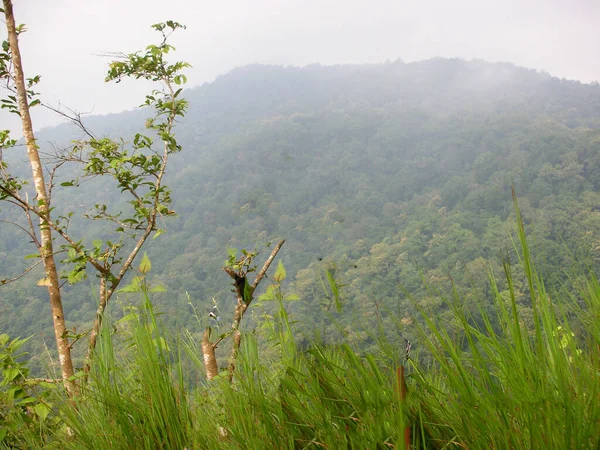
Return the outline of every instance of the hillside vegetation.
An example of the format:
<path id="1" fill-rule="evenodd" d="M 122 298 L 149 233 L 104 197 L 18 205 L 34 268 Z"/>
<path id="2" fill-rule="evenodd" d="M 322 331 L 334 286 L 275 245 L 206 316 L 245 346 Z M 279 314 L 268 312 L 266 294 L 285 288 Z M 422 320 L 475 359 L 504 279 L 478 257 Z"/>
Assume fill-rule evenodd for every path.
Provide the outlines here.
<path id="1" fill-rule="evenodd" d="M 410 319 L 416 312 L 407 295 L 439 314 L 446 309 L 422 282 L 448 293 L 450 276 L 467 301 L 474 291 L 488 293 L 485 260 L 499 268 L 501 250 L 513 251 L 509 236 L 514 218 L 510 188 L 515 185 L 538 263 L 552 290 L 571 286 L 573 269 L 598 267 L 600 252 L 600 86 L 563 80 L 507 64 L 437 59 L 407 65 L 401 61 L 381 65 L 290 68 L 254 65 L 237 69 L 211 83 L 185 92 L 191 108 L 177 135 L 185 150 L 173 158 L 168 182 L 173 190 L 176 218 L 165 218 L 166 231 L 148 247 L 154 275 L 169 291 L 156 299 L 168 326 L 196 328 L 189 301 L 204 314 L 214 299 L 224 315 L 233 308 L 227 277 L 220 270 L 228 248 L 252 248 L 283 237 L 288 240 L 282 254 L 294 291 L 302 300 L 290 306 L 296 320 L 306 323 L 305 335 L 331 328 L 329 314 L 334 312 L 319 280 L 331 268 L 343 289 L 344 313 L 339 318 L 358 341 L 366 339 L 365 331 L 352 326 L 357 321 L 372 327 L 379 306 Z M 39 336 L 51 337 L 49 317 L 34 312 L 46 308 L 45 295 L 34 285 L 34 275 L 2 288 L 0 327 L 11 335 L 38 335 L 32 342 L 41 348 Z M 16 275 L 24 266 L 23 257 L 33 251 L 17 230 L 3 224 L 0 228 L 0 270 L 4 278 Z M 104 198 L 117 212 L 122 207 L 118 193 L 92 182 L 54 194 L 76 210 Z M 89 326 L 97 295 L 83 281 L 66 294 L 67 318 L 81 330 Z M 144 122 L 139 111 L 104 117 L 91 117 L 87 124 L 97 135 L 132 135 Z M 65 125 L 39 133 L 39 142 L 60 145 L 78 134 L 72 127 Z M 84 239 L 94 239 L 94 227 L 89 224 L 77 234 Z M 528 293 L 523 279 L 516 280 L 520 297 Z M 121 309 L 116 303 L 111 310 L 117 314 Z"/>
<path id="2" fill-rule="evenodd" d="M 88 384 L 70 400 L 52 381 L 57 369 L 49 351 L 53 327 L 37 270 L 0 288 L 0 448 L 404 448 L 408 431 L 413 448 L 597 448 L 600 423 L 598 380 L 600 288 L 596 279 L 600 257 L 600 88 L 505 64 L 435 59 L 407 65 L 401 61 L 380 65 L 289 68 L 257 65 L 239 68 L 209 84 L 183 92 L 191 107 L 175 133 L 183 151 L 172 155 L 166 182 L 172 189 L 174 211 L 159 220 L 166 231 L 150 241 L 134 280 L 109 305 Z M 286 239 L 278 258 L 282 263 L 263 283 L 243 322 L 244 335 L 232 384 L 224 374 L 207 383 L 199 344 L 208 325 L 218 334 L 228 332 L 235 301 L 223 264 L 247 250 L 269 255 L 268 244 Z M 68 170 L 54 194 L 55 217 L 73 210 L 83 213 L 96 203 L 106 203 L 114 214 L 131 206 L 98 178 L 72 188 Z M 0 222 L 0 280 L 18 276 L 34 250 L 17 227 Z M 98 299 L 89 279 L 64 288 L 65 315 L 74 333 L 89 330 Z M 144 125 L 144 112 L 138 110 L 105 117 L 90 117 L 86 123 L 98 136 L 132 136 Z M 68 144 L 79 132 L 64 124 L 37 134 L 42 151 Z M 79 240 L 113 239 L 93 221 L 83 221 L 76 213 L 68 231 Z M 18 174 L 23 159 L 17 146 L 5 155 Z M 15 220 L 9 205 L 2 207 L 1 220 Z M 81 367 L 84 350 L 74 343 L 75 359 Z"/>

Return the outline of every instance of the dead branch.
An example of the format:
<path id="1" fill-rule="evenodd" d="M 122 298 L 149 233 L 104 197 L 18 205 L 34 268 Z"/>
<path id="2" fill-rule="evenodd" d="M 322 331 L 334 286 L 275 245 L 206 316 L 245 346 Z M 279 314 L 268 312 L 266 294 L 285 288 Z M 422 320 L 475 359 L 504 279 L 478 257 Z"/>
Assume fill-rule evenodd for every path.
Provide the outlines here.
<path id="1" fill-rule="evenodd" d="M 83 122 L 82 117 L 82 113 L 78 112 L 59 103 L 59 107 L 54 107 L 48 104 L 42 102 L 41 106 L 51 111 L 68 120 L 75 125 L 91 139 L 96 139 L 93 133 L 87 128 Z M 66 108 L 68 111 L 68 113 L 64 112 L 61 108 Z"/>

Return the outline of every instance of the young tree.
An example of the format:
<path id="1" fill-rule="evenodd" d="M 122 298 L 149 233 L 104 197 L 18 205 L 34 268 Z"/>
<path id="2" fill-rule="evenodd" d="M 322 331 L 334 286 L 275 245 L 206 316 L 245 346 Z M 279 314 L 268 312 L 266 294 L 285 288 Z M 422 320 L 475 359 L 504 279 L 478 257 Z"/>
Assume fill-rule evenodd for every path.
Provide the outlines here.
<path id="1" fill-rule="evenodd" d="M 43 169 L 34 135 L 30 112 L 29 100 L 32 96 L 32 91 L 26 88 L 24 74 L 18 42 L 18 35 L 25 29 L 21 26 L 16 27 L 11 0 L 2 0 L 8 35 L 8 43 L 3 43 L 3 53 L 0 59 L 0 76 L 7 81 L 16 93 L 2 104 L 20 115 L 24 139 L 31 168 L 37 203 L 33 204 L 20 194 L 23 185 L 21 181 L 9 176 L 6 170 L 7 166 L 4 161 L 0 161 L 0 168 L 2 172 L 2 180 L 0 186 L 0 199 L 8 199 L 22 209 L 26 215 L 33 241 L 37 247 L 45 269 L 45 280 L 43 284 L 47 287 L 51 308 L 57 347 L 62 375 L 66 387 L 69 392 L 73 392 L 73 384 L 71 380 L 74 374 L 70 348 L 64 317 L 59 278 L 55 262 L 52 237 L 49 197 L 44 179 Z M 10 139 L 7 132 L 1 133 L 0 149 L 15 144 Z M 33 224 L 32 213 L 39 217 L 39 237 Z M 27 84 L 30 89 L 35 83 L 36 79 L 30 79 Z M 12 75 L 10 69 L 12 63 Z"/>
<path id="2" fill-rule="evenodd" d="M 30 201 L 25 188 L 26 182 L 8 172 L 8 165 L 2 157 L 1 150 L 16 145 L 6 130 L 0 133 L 0 199 L 15 205 L 24 212 L 28 226 L 27 233 L 36 245 L 47 275 L 40 283 L 48 288 L 63 379 L 69 392 L 73 392 L 73 365 L 70 354 L 72 343 L 63 315 L 60 278 L 66 278 L 68 282 L 75 283 L 85 278 L 89 268 L 94 270 L 99 280 L 99 302 L 93 326 L 89 333 L 88 347 L 84 371 L 88 372 L 105 310 L 110 299 L 129 270 L 134 260 L 150 236 L 162 233 L 157 223 L 161 217 L 172 215 L 170 189 L 163 184 L 169 156 L 181 150 L 174 133 L 176 118 L 184 116 L 188 103 L 179 97 L 186 79 L 181 71 L 190 66 L 185 62 L 168 63 L 165 56 L 175 48 L 166 42 L 171 33 L 185 26 L 173 21 L 152 25 L 162 36 L 158 45 L 150 45 L 143 51 L 130 54 L 113 54 L 117 59 L 110 64 L 106 81 L 119 81 L 124 78 L 144 79 L 157 83 L 160 87 L 147 96 L 143 106 L 152 108 L 155 114 L 145 122 L 150 135 L 136 134 L 130 147 L 122 140 L 98 139 L 84 126 L 80 114 L 66 115 L 85 132 L 87 139 L 74 142 L 72 146 L 56 153 L 48 161 L 42 162 L 33 132 L 29 110 L 33 106 L 41 103 L 32 89 L 39 80 L 39 76 L 29 79 L 25 85 L 18 44 L 18 37 L 25 27 L 15 25 L 11 0 L 3 0 L 9 39 L 3 46 L 3 52 L 0 56 L 0 76 L 13 94 L 2 100 L 2 107 L 21 115 L 24 136 L 31 164 L 36 197 L 34 202 Z M 50 214 L 55 207 L 50 204 L 58 170 L 67 167 L 79 176 L 60 183 L 63 188 L 76 188 L 82 179 L 101 176 L 113 179 L 121 193 L 130 196 L 129 211 L 115 211 L 111 205 L 97 204 L 83 216 L 93 220 L 104 220 L 111 224 L 112 239 L 94 240 L 87 246 L 85 240 L 74 237 L 68 227 L 74 210 L 52 219 Z M 68 255 L 61 263 L 66 271 L 60 277 L 56 266 L 52 232 L 61 237 L 63 242 L 60 249 Z M 39 218 L 40 226 L 35 228 L 32 216 Z M 162 144 L 158 150 L 154 142 L 157 137 Z M 49 178 L 44 180 L 44 169 Z"/>
<path id="3" fill-rule="evenodd" d="M 239 329 L 244 315 L 254 298 L 254 293 L 260 282 L 265 276 L 271 264 L 286 240 L 280 240 L 269 256 L 251 284 L 248 280 L 249 274 L 255 270 L 254 261 L 258 252 L 248 252 L 242 249 L 242 256 L 236 260 L 236 254 L 231 255 L 226 265 L 223 269 L 233 280 L 233 291 L 236 297 L 236 305 L 234 309 L 231 331 L 219 337 L 215 342 L 211 341 L 211 328 L 207 327 L 204 332 L 201 346 L 203 354 L 203 360 L 208 381 L 214 379 L 218 374 L 218 365 L 216 355 L 217 346 L 226 338 L 232 336 L 233 342 L 228 364 L 228 379 L 232 381 L 235 369 L 236 360 L 241 341 L 241 333 Z"/>

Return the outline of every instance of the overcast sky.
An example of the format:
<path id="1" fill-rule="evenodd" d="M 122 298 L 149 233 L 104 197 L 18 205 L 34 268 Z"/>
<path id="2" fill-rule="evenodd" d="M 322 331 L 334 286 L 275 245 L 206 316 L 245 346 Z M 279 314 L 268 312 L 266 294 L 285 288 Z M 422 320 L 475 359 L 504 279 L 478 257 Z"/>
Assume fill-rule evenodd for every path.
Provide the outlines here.
<path id="1" fill-rule="evenodd" d="M 194 65 L 188 73 L 189 86 L 202 84 L 238 66 L 253 63 L 293 65 L 352 63 L 377 63 L 401 58 L 408 63 L 437 56 L 512 62 L 517 65 L 546 71 L 556 76 L 588 82 L 600 79 L 600 0 L 286 0 L 222 0 L 218 1 L 150 0 L 14 0 L 17 23 L 26 23 L 29 31 L 20 38 L 26 77 L 41 73 L 43 81 L 39 87 L 44 101 L 56 105 L 60 103 L 81 111 L 102 114 L 130 109 L 141 103 L 148 86 L 134 83 L 105 84 L 103 80 L 108 60 L 98 55 L 110 51 L 132 52 L 154 41 L 150 24 L 171 19 L 184 23 L 188 29 L 175 35 L 172 43 L 178 48 L 177 57 Z M 59 119 L 48 113 L 38 111 L 34 118 L 36 129 L 56 123 Z M 0 128 L 17 129 L 18 122 L 0 112 Z M 4 25 L 0 36 L 5 37 Z"/>

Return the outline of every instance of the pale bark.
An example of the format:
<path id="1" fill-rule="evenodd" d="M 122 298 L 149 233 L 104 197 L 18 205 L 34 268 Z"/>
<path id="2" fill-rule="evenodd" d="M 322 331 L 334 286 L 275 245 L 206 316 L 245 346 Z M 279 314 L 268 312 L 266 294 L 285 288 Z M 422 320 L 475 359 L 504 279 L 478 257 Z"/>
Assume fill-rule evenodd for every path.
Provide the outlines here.
<path id="1" fill-rule="evenodd" d="M 61 370 L 62 377 L 65 387 L 70 394 L 74 393 L 75 387 L 74 383 L 71 379 L 74 374 L 72 360 L 63 311 L 59 279 L 54 259 L 53 252 L 51 229 L 47 223 L 50 219 L 48 200 L 43 173 L 43 168 L 40 160 L 31 120 L 20 52 L 12 5 L 11 0 L 3 0 L 9 42 L 13 66 L 13 73 L 17 94 L 17 98 L 27 152 L 31 167 L 40 215 L 40 231 L 41 245 L 39 249 L 45 268 L 45 278 L 42 284 L 47 286 L 53 319 L 55 335 Z"/>
<path id="2" fill-rule="evenodd" d="M 206 328 L 204 332 L 202 343 L 203 359 L 207 378 L 209 381 L 215 378 L 218 374 L 218 367 L 215 352 L 217 346 L 210 341 L 210 328 Z"/>

